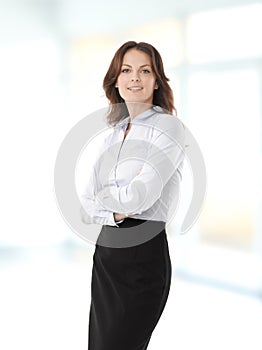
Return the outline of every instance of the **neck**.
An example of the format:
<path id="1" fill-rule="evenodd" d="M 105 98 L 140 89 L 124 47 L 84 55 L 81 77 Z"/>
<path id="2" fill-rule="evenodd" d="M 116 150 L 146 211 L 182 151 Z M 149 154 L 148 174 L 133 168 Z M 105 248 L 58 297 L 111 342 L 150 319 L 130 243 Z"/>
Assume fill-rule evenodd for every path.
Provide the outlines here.
<path id="1" fill-rule="evenodd" d="M 126 105 L 129 113 L 130 118 L 130 122 L 138 115 L 151 108 L 152 106 L 152 104 L 141 103 L 127 102 L 126 101 Z"/>

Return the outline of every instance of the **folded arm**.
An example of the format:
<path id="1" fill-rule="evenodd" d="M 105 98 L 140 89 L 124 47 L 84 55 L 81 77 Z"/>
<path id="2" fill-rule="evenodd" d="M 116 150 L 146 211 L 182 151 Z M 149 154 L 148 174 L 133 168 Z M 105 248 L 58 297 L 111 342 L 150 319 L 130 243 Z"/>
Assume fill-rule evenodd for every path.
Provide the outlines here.
<path id="1" fill-rule="evenodd" d="M 146 160 L 141 170 L 132 180 L 129 184 L 120 187 L 113 183 L 109 183 L 108 186 L 104 186 L 102 190 L 97 195 L 95 201 L 102 209 L 120 213 L 127 213 L 131 215 L 140 214 L 148 209 L 160 198 L 163 188 L 177 169 L 184 158 L 185 136 L 184 128 L 182 123 L 178 123 L 176 127 L 162 132 L 158 136 L 150 147 Z"/>

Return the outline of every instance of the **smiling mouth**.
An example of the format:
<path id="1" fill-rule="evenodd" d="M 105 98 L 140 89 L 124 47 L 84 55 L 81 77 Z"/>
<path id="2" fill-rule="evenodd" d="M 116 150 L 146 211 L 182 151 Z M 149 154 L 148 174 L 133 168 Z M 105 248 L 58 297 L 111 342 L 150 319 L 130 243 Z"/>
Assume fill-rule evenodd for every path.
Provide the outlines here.
<path id="1" fill-rule="evenodd" d="M 139 91 L 143 89 L 142 87 L 129 87 L 128 90 L 133 91 Z"/>

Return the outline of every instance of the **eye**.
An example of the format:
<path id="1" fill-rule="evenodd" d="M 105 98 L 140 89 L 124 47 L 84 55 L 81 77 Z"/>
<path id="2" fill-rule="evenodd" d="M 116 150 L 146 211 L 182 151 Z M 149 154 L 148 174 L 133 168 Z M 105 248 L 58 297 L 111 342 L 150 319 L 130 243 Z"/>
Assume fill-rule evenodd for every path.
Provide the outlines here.
<path id="1" fill-rule="evenodd" d="M 121 70 L 122 73 L 126 73 L 130 72 L 130 69 L 129 68 L 125 68 Z"/>
<path id="2" fill-rule="evenodd" d="M 142 73 L 147 74 L 151 73 L 149 72 L 151 71 L 147 69 L 143 69 L 142 72 Z"/>

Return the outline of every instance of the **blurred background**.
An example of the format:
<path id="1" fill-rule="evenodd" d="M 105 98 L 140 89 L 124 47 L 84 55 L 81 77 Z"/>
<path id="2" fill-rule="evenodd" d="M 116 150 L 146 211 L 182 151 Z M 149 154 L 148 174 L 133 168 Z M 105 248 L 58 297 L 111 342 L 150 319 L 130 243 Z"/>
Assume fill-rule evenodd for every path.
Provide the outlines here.
<path id="1" fill-rule="evenodd" d="M 186 163 L 181 194 L 181 205 L 177 215 L 167 228 L 171 259 L 173 268 L 170 295 L 162 317 L 154 332 L 148 349 L 230 349 L 256 350 L 262 348 L 261 332 L 262 316 L 262 185 L 261 103 L 262 83 L 262 5 L 261 1 L 221 0 L 186 0 L 138 1 L 100 0 L 93 2 L 81 0 L 0 0 L 0 71 L 1 117 L 0 140 L 1 155 L 0 304 L 0 347 L 4 350 L 24 349 L 75 350 L 87 350 L 91 274 L 94 246 L 80 239 L 65 223 L 56 204 L 54 189 L 54 164 L 61 142 L 72 127 L 88 114 L 107 105 L 101 82 L 116 49 L 127 40 L 146 41 L 154 45 L 161 53 L 175 98 L 178 115 L 195 136 L 203 153 L 207 169 L 207 194 L 198 220 L 186 234 L 180 236 L 178 227 L 189 205 L 192 188 L 190 168 Z"/>

